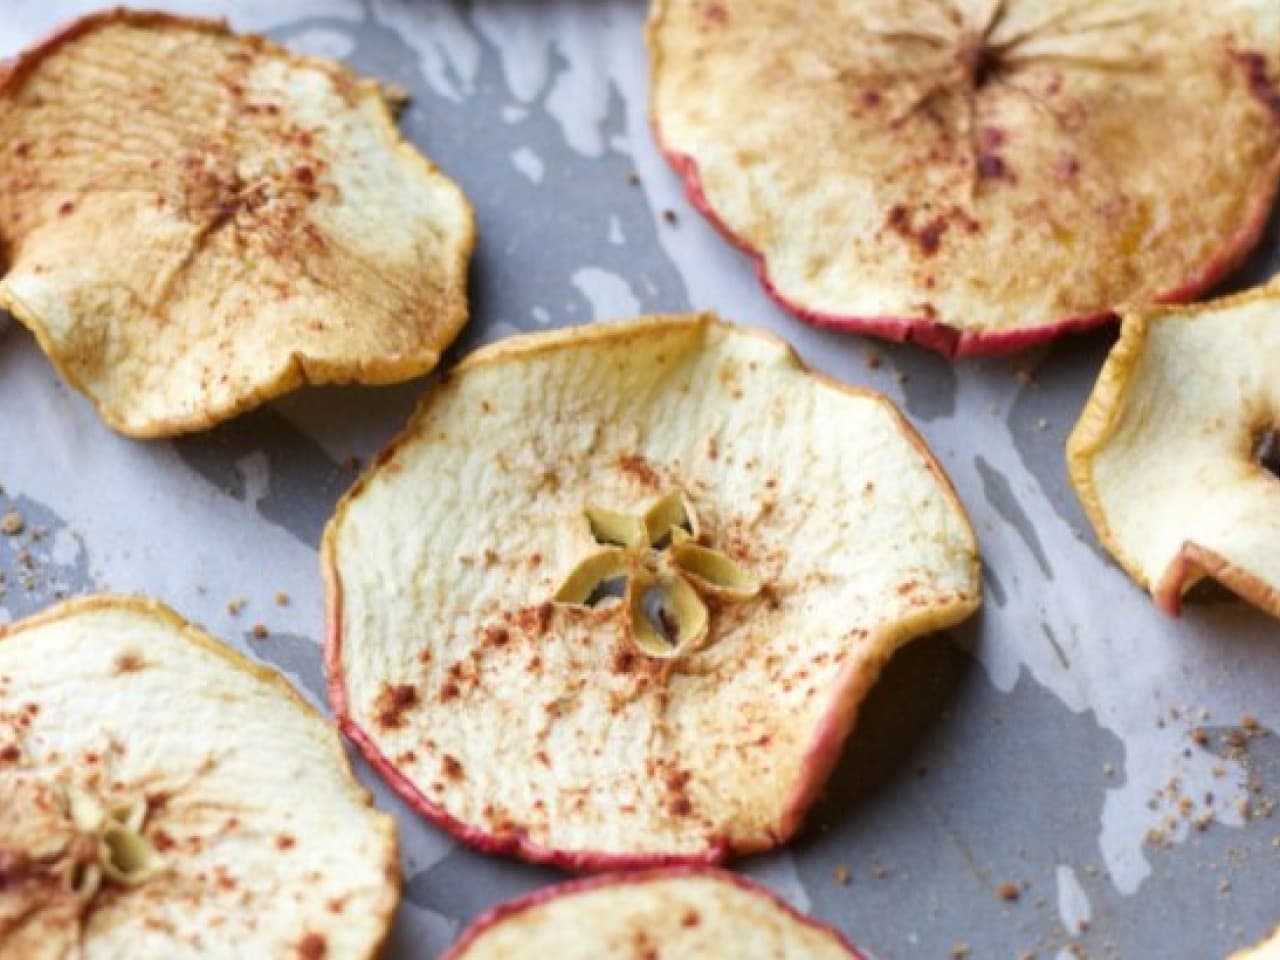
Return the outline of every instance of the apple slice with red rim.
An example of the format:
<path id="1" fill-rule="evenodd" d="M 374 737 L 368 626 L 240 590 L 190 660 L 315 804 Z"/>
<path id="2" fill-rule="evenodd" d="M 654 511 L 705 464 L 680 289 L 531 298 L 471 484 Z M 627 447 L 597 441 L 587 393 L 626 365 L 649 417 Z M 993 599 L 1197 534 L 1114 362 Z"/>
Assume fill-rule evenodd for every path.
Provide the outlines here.
<path id="1" fill-rule="evenodd" d="M 409 426 L 339 505 L 322 544 L 328 603 L 327 667 L 332 703 L 343 728 L 385 778 L 423 814 L 481 849 L 582 869 L 713 861 L 782 843 L 793 834 L 836 760 L 866 694 L 895 649 L 917 636 L 955 624 L 977 609 L 981 593 L 976 542 L 953 488 L 918 436 L 884 397 L 813 375 L 781 341 L 704 316 L 652 317 L 507 339 L 475 353 L 431 389 Z"/>
<path id="2" fill-rule="evenodd" d="M 952 356 L 1013 350 L 1113 319 L 1119 304 L 1191 299 L 1231 268 L 1257 241 L 1280 181 L 1280 14 L 1272 0 L 1122 0 L 1105 4 L 1072 0 L 829 0 L 801 5 L 792 0 L 654 0 L 649 26 L 652 118 L 658 140 L 697 204 L 730 239 L 756 258 L 764 285 L 783 305 L 810 322 L 924 345 Z"/>

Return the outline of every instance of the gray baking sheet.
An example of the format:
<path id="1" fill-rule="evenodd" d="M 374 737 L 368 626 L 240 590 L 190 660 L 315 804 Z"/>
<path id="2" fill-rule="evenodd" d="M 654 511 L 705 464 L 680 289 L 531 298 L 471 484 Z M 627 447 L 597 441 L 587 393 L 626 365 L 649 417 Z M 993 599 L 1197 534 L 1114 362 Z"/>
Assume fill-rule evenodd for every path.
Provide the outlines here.
<path id="1" fill-rule="evenodd" d="M 1280 747 L 1269 734 L 1240 744 L 1239 722 L 1251 713 L 1267 732 L 1280 727 L 1280 627 L 1235 601 L 1190 607 L 1181 621 L 1168 620 L 1101 552 L 1066 483 L 1062 446 L 1114 334 L 1106 330 L 1013 358 L 951 363 L 922 351 L 809 328 L 772 306 L 758 287 L 749 261 L 726 245 L 691 207 L 655 148 L 647 122 L 642 0 L 192 2 L 165 8 L 228 17 L 236 28 L 265 31 L 297 49 L 335 57 L 412 91 L 404 128 L 472 197 L 481 233 L 473 275 L 474 319 L 450 355 L 519 332 L 645 312 L 704 308 L 781 333 L 817 368 L 890 394 L 920 428 L 957 484 L 983 544 L 987 606 L 963 630 L 916 642 L 897 657 L 869 702 L 840 767 L 805 831 L 786 851 L 737 864 L 801 908 L 837 925 L 877 958 L 985 957 L 1216 958 L 1280 923 L 1280 821 L 1263 814 L 1280 788 Z M 60 381 L 23 329 L 0 318 L 0 513 L 16 507 L 40 537 L 0 538 L 0 619 L 19 618 L 65 595 L 101 589 L 150 593 L 286 674 L 323 707 L 318 537 L 336 499 L 354 477 L 349 458 L 367 459 L 398 429 L 424 389 L 424 380 L 386 389 L 310 389 L 199 436 L 168 442 L 136 443 L 107 431 L 86 401 Z M 472 853 L 419 819 L 361 766 L 361 776 L 400 823 L 405 890 L 388 957 L 435 957 L 477 913 L 502 899 L 558 879 L 557 873 Z M 0 0 L 0 55 L 11 54 L 90 5 L 76 0 Z M 1237 285 L 1271 274 L 1280 251 L 1275 225 Z M 1021 887 L 1013 903 L 995 894 L 1002 882 Z"/>

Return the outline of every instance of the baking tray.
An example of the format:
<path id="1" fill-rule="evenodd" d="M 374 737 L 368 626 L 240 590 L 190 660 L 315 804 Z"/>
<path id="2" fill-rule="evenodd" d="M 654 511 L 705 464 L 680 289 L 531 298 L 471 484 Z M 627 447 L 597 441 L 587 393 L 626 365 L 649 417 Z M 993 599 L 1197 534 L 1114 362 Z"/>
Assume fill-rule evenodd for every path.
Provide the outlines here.
<path id="1" fill-rule="evenodd" d="M 655 147 L 647 124 L 642 0 L 487 0 L 478 3 L 335 0 L 161 4 L 182 12 L 227 16 L 236 28 L 263 30 L 297 49 L 336 57 L 412 91 L 405 131 L 465 188 L 478 210 L 480 238 L 472 279 L 474 318 L 449 357 L 512 333 L 645 312 L 704 308 L 781 333 L 818 369 L 889 393 L 921 429 L 958 486 L 983 545 L 986 609 L 960 631 L 915 642 L 895 659 L 867 705 L 842 762 L 804 832 L 786 851 L 737 864 L 795 904 L 838 926 L 880 959 L 960 956 L 1217 958 L 1280 921 L 1280 820 L 1263 815 L 1280 788 L 1280 745 L 1268 735 L 1241 743 L 1237 726 L 1250 713 L 1268 730 L 1280 727 L 1280 628 L 1236 601 L 1194 605 L 1179 622 L 1167 619 L 1102 554 L 1066 483 L 1062 447 L 1114 334 L 1105 330 L 1013 358 L 951 363 L 921 351 L 808 328 L 771 305 L 759 289 L 749 262 L 726 245 L 691 208 Z M 137 443 L 108 432 L 85 400 L 63 385 L 19 326 L 0 319 L 0 512 L 17 508 L 40 537 L 0 538 L 1 617 L 18 618 L 64 595 L 106 589 L 150 593 L 283 672 L 323 707 L 318 537 L 334 503 L 364 461 L 396 432 L 423 391 L 424 381 L 389 388 L 306 390 L 209 433 L 173 442 Z M 420 820 L 357 761 L 363 779 L 399 820 L 405 887 L 388 957 L 435 957 L 471 918 L 497 901 L 558 879 L 555 872 L 472 853 Z M 13 53 L 90 4 L 52 0 L 0 0 L 0 53 Z M 1269 276 L 1280 262 L 1276 224 L 1235 286 Z M 996 895 L 1003 882 L 1020 886 L 1016 902 Z M 1187 822 L 1214 811 L 1203 831 Z"/>

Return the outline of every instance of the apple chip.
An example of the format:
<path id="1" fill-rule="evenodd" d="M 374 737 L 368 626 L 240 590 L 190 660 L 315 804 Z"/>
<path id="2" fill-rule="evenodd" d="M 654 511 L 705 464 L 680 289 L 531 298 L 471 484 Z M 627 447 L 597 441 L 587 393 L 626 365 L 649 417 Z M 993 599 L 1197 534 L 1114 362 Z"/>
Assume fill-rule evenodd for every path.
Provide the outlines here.
<path id="1" fill-rule="evenodd" d="M 502 905 L 474 922 L 443 960 L 522 960 L 533 956 L 565 960 L 627 960 L 638 957 L 660 957 L 664 960 L 860 960 L 862 955 L 838 932 L 794 911 L 766 889 L 739 876 L 712 869 L 678 868 L 604 876 L 554 886 Z"/>
<path id="2" fill-rule="evenodd" d="M 306 383 L 387 383 L 429 371 L 466 320 L 466 270 L 473 244 L 473 214 L 461 191 L 400 137 L 384 91 L 337 64 L 295 55 L 260 37 L 234 35 L 222 23 L 118 10 L 80 19 L 0 71 L 0 263 L 0 303 L 32 331 L 63 377 L 89 396 L 112 428 L 146 438 L 203 429 Z"/>
<path id="3" fill-rule="evenodd" d="M 951 355 L 1013 350 L 1107 320 L 1125 303 L 1190 299 L 1233 266 L 1257 240 L 1280 181 L 1280 8 L 1271 0 L 846 0 L 654 0 L 649 28 L 653 120 L 659 139 L 695 201 L 729 238 L 755 256 L 766 287 L 782 304 L 811 322 L 922 344 Z"/>
<path id="4" fill-rule="evenodd" d="M 1158 606 L 1177 616 L 1184 593 L 1208 576 L 1274 616 L 1280 616 L 1280 380 L 1280 281 L 1267 287 L 1203 306 L 1130 313 L 1069 442 L 1068 457 L 1073 485 L 1102 542 L 1134 579 L 1153 593 Z"/>
<path id="5" fill-rule="evenodd" d="M 783 342 L 702 316 L 664 316 L 513 338 L 479 351 L 433 387 L 409 427 L 341 503 L 323 538 L 328 601 L 327 665 L 332 703 L 348 736 L 417 810 L 477 847 L 577 869 L 679 862 L 705 863 L 778 844 L 792 835 L 835 761 L 865 696 L 894 650 L 913 637 L 958 623 L 981 602 L 976 545 L 966 515 L 922 441 L 883 397 L 811 375 Z"/>
<path id="6" fill-rule="evenodd" d="M 276 674 L 213 640 L 159 604 L 138 599 L 98 596 L 71 601 L 0 631 L 0 957 L 57 960 L 70 957 L 205 958 L 287 957 L 309 960 L 371 959 L 386 936 L 398 898 L 399 877 L 394 827 L 353 777 L 337 733 Z"/>

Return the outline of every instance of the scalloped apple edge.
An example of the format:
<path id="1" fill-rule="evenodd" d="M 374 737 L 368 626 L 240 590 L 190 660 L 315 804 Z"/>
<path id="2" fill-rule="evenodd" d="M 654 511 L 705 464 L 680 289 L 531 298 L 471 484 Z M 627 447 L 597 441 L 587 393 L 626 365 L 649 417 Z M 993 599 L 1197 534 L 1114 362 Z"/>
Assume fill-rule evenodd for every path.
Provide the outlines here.
<path id="1" fill-rule="evenodd" d="M 420 815 L 460 841 L 480 851 L 578 872 L 719 865 L 732 857 L 767 851 L 783 845 L 797 832 L 840 757 L 855 724 L 859 707 L 894 653 L 913 639 L 953 627 L 975 614 L 982 604 L 980 549 L 970 517 L 950 477 L 918 431 L 888 397 L 870 388 L 845 383 L 809 367 L 786 339 L 767 330 L 731 323 L 708 311 L 694 313 L 642 315 L 630 321 L 561 328 L 500 340 L 472 351 L 427 389 L 405 426 L 372 461 L 337 504 L 321 541 L 320 562 L 325 598 L 324 668 L 330 705 L 339 728 L 389 786 Z M 351 716 L 342 664 L 342 586 L 337 564 L 337 528 L 348 507 L 385 463 L 416 435 L 416 427 L 434 393 L 459 373 L 488 364 L 557 348 L 567 340 L 575 342 L 624 339 L 646 329 L 680 326 L 725 327 L 779 346 L 786 362 L 827 387 L 874 401 L 889 414 L 906 442 L 920 455 L 946 498 L 963 522 L 973 549 L 971 577 L 976 592 L 904 617 L 879 629 L 873 636 L 876 653 L 844 668 L 834 684 L 831 699 L 801 760 L 799 774 L 784 799 L 777 829 L 761 834 L 754 842 L 732 844 L 726 836 L 714 839 L 702 852 L 633 854 L 555 850 L 534 842 L 522 833 L 497 835 L 456 818 L 428 798 L 378 747 L 371 736 Z"/>
<path id="2" fill-rule="evenodd" d="M 1117 321 L 1125 305 L 1033 326 L 987 332 L 965 330 L 937 319 L 922 317 L 868 317 L 835 315 L 806 307 L 784 294 L 770 275 L 767 254 L 754 247 L 725 222 L 707 196 L 698 162 L 690 155 L 668 147 L 655 113 L 651 113 L 650 125 L 659 149 L 684 185 L 686 196 L 722 237 L 748 257 L 766 294 L 784 309 L 811 325 L 875 337 L 894 342 L 915 344 L 951 359 L 1012 354 L 1055 340 L 1061 336 L 1084 333 Z M 1238 267 L 1258 243 L 1266 227 L 1280 187 L 1280 153 L 1276 154 L 1251 194 L 1241 225 L 1198 270 L 1179 284 L 1152 299 L 1154 304 L 1176 304 L 1195 300 Z"/>
<path id="3" fill-rule="evenodd" d="M 1217 582 L 1266 614 L 1280 619 L 1280 591 L 1249 571 L 1231 562 L 1219 553 L 1189 540 L 1181 548 L 1151 591 L 1158 609 L 1175 618 L 1181 615 L 1183 594 L 1201 579 L 1207 577 Z"/>
<path id="4" fill-rule="evenodd" d="M 400 847 L 399 830 L 393 817 L 376 805 L 372 792 L 358 780 L 338 732 L 339 728 L 302 695 L 292 683 L 276 668 L 253 658 L 205 630 L 162 601 L 138 594 L 102 592 L 70 597 L 21 619 L 0 625 L 0 644 L 23 633 L 85 613 L 112 611 L 143 615 L 175 630 L 188 642 L 269 687 L 299 708 L 323 727 L 336 764 L 356 790 L 370 813 L 375 815 L 383 833 L 388 836 L 390 849 L 388 859 L 381 865 L 391 894 L 390 902 L 377 918 L 381 930 L 363 957 L 367 960 L 378 958 L 389 941 L 394 918 L 402 896 L 402 877 L 399 865 Z"/>
<path id="5" fill-rule="evenodd" d="M 406 136 L 380 82 L 337 59 L 302 54 L 261 34 L 233 30 L 227 18 L 189 16 L 173 12 L 116 6 L 86 13 L 56 27 L 12 57 L 0 60 L 0 98 L 57 49 L 102 26 L 125 22 L 143 28 L 183 28 L 246 41 L 256 49 L 324 72 L 339 84 L 372 89 L 380 106 L 381 131 L 389 148 L 453 190 L 466 212 L 467 228 L 453 273 L 462 280 L 457 314 L 448 321 L 438 344 L 407 353 L 385 354 L 350 363 L 321 362 L 293 351 L 268 380 L 222 406 L 154 419 L 141 425 L 133 424 L 107 409 L 65 362 L 44 321 L 13 294 L 5 282 L 9 264 L 0 269 L 0 308 L 8 311 L 31 335 L 61 378 L 90 401 L 105 424 L 122 435 L 141 440 L 164 439 L 205 431 L 305 387 L 355 384 L 377 386 L 401 383 L 431 373 L 470 321 L 471 304 L 466 284 L 478 237 L 474 206 L 461 185 Z"/>
<path id="6" fill-rule="evenodd" d="M 1065 456 L 1069 481 L 1099 542 L 1131 580 L 1150 593 L 1158 609 L 1170 617 L 1181 617 L 1183 595 L 1201 579 L 1207 576 L 1266 613 L 1280 619 L 1280 590 L 1214 551 L 1190 540 L 1186 540 L 1155 583 L 1120 546 L 1105 515 L 1093 479 L 1093 459 L 1115 430 L 1126 405 L 1132 371 L 1141 361 L 1152 322 L 1165 315 L 1186 316 L 1204 308 L 1222 309 L 1280 294 L 1280 276 L 1266 284 L 1198 306 L 1161 305 L 1145 311 L 1127 312 L 1122 318 L 1120 335 L 1103 364 L 1093 388 L 1066 443 Z"/>
<path id="7" fill-rule="evenodd" d="M 440 960 L 465 960 L 466 954 L 481 936 L 500 923 L 550 902 L 603 888 L 682 879 L 711 879 L 728 884 L 768 901 L 800 924 L 828 935 L 854 960 L 868 960 L 842 931 L 796 909 L 771 890 L 756 882 L 734 873 L 709 867 L 678 866 L 622 873 L 613 873 L 574 880 L 542 888 L 500 904 L 488 910 L 472 922 Z"/>

